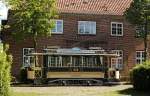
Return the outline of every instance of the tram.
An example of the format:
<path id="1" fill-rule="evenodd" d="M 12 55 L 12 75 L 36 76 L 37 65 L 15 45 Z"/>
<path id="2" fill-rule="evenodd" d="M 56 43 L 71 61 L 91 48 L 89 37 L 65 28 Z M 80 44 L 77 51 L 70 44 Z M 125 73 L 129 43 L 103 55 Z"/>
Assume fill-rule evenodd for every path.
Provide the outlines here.
<path id="1" fill-rule="evenodd" d="M 27 75 L 28 79 L 34 80 L 35 81 L 44 79 L 48 81 L 47 82 L 48 84 L 63 85 L 80 84 L 79 85 L 85 84 L 86 85 L 99 85 L 103 84 L 103 82 L 109 78 L 110 78 L 109 73 L 111 66 L 110 62 L 111 58 L 117 58 L 118 55 L 110 51 L 108 51 L 96 48 L 83 49 L 79 48 L 46 48 L 43 53 L 35 53 L 27 54 L 33 56 L 37 59 L 35 60 L 39 59 L 40 62 L 36 62 L 38 64 L 35 64 L 35 62 L 29 66 L 28 68 Z"/>

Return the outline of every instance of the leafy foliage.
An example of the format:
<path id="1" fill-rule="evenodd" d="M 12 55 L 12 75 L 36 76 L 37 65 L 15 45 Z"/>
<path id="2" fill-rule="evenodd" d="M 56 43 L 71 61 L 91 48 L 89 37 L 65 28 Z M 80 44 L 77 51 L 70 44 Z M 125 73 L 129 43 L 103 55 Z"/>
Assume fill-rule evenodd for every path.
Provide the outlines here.
<path id="1" fill-rule="evenodd" d="M 148 23 L 148 27 L 150 30 L 150 6 L 149 3 L 150 5 L 150 0 L 133 0 L 133 1 L 130 6 L 131 7 L 127 8 L 124 14 L 124 15 L 129 22 L 137 26 L 144 26 L 145 22 L 145 17 L 147 13 L 148 16 L 148 20 L 146 21 L 149 21 Z M 142 34 L 143 32 L 143 31 L 142 29 L 140 35 L 142 35 L 141 37 L 143 37 L 144 34 Z"/>
<path id="2" fill-rule="evenodd" d="M 131 23 L 136 25 L 140 25 L 144 24 L 145 20 L 145 13 L 147 13 L 147 14 L 150 13 L 150 10 L 148 7 L 146 8 L 150 2 L 149 0 L 133 0 L 133 1 L 130 6 L 131 7 L 127 8 L 124 14 L 127 19 L 127 21 L 128 19 L 130 23 L 131 21 Z M 146 10 L 149 10 L 149 11 L 146 12 Z"/>
<path id="3" fill-rule="evenodd" d="M 8 49 L 8 48 L 6 45 L 4 48 L 5 50 L 0 52 L 0 96 L 11 96 L 10 93 L 10 85 L 11 77 L 10 70 L 12 62 L 12 56 L 11 55 L 7 55 L 6 53 Z"/>
<path id="4" fill-rule="evenodd" d="M 133 67 L 133 70 L 131 72 L 131 78 L 133 85 L 136 90 L 149 90 L 150 88 L 150 61 L 146 61 L 148 62 L 145 62 L 142 64 L 137 65 L 134 69 Z"/>
<path id="5" fill-rule="evenodd" d="M 55 5 L 56 5 L 55 2 L 56 4 L 55 0 L 6 0 L 9 4 L 10 5 L 12 10 L 14 11 L 13 16 L 14 21 L 12 23 L 14 24 L 11 24 L 11 28 L 14 29 L 15 32 L 12 32 L 15 37 L 17 40 L 24 39 L 28 37 L 35 37 L 35 38 L 39 36 L 50 36 L 51 34 L 51 33 L 50 29 L 54 27 L 53 20 L 51 20 L 57 17 L 57 15 Z"/>

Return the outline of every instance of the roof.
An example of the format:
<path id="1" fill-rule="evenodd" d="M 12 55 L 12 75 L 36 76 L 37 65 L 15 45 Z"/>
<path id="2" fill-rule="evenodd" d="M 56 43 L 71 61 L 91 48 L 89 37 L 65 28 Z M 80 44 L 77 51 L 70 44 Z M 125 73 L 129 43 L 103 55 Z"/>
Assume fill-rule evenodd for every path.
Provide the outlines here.
<path id="1" fill-rule="evenodd" d="M 70 49 L 68 48 L 66 49 L 67 48 L 53 49 L 44 49 L 45 52 L 43 53 L 32 53 L 27 55 L 54 55 L 59 56 L 63 55 L 68 56 L 82 56 L 80 55 L 85 56 L 103 56 L 114 57 L 118 57 L 119 55 L 111 51 L 99 50 L 91 50 L 76 48 L 77 47 L 73 48 Z"/>
<path id="2" fill-rule="evenodd" d="M 127 8 L 129 7 L 132 1 L 133 0 L 57 0 L 57 7 L 59 12 L 62 13 L 71 13 L 86 14 L 100 14 L 105 15 L 103 14 L 110 15 L 123 15 L 123 13 L 126 9 Z"/>

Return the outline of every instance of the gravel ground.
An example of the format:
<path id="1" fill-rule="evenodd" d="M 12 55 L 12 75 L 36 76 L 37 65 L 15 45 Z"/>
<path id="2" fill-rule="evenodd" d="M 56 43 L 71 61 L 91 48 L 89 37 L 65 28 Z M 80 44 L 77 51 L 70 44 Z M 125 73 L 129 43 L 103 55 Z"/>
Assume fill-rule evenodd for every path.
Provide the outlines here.
<path id="1" fill-rule="evenodd" d="M 13 87 L 13 91 L 15 92 L 19 92 L 28 93 L 28 92 L 41 94 L 49 94 L 49 95 L 43 95 L 45 96 L 105 96 L 103 95 L 96 95 L 99 94 L 110 93 L 116 91 L 122 90 L 130 88 L 132 88 L 132 86 L 130 85 L 118 85 L 114 86 L 86 86 L 88 87 L 84 86 L 86 87 L 78 86 L 71 86 L 63 87 L 65 86 L 55 87 Z M 42 95 L 40 95 L 42 96 L 44 96 Z"/>

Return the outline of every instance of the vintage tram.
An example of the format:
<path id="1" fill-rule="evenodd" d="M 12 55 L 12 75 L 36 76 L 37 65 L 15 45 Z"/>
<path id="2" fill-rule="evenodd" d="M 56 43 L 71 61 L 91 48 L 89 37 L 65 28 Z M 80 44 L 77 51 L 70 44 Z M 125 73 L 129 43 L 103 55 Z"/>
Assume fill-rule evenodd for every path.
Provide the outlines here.
<path id="1" fill-rule="evenodd" d="M 86 49 L 76 48 L 46 48 L 43 53 L 34 53 L 34 52 L 27 55 L 33 56 L 36 62 L 35 62 L 29 65 L 27 69 L 28 69 L 27 74 L 28 79 L 34 80 L 36 84 L 42 80 L 44 79 L 46 80 L 48 84 L 63 85 L 79 84 L 80 85 L 86 84 L 87 85 L 100 85 L 109 78 L 110 78 L 110 70 L 116 70 L 112 68 L 110 62 L 111 58 L 117 58 L 118 55 L 110 51 L 102 50 L 103 49 L 93 47 L 93 48 Z"/>

